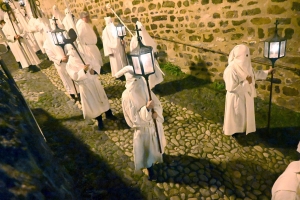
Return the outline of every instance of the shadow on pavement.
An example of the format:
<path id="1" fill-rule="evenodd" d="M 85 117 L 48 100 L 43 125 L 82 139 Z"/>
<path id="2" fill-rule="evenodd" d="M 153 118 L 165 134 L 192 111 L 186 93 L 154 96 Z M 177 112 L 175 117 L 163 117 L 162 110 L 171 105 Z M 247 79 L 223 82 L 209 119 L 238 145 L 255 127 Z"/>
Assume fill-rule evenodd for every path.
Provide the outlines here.
<path id="1" fill-rule="evenodd" d="M 283 154 L 295 157 L 297 160 L 297 157 L 299 153 L 296 152 L 297 146 L 300 140 L 300 127 L 287 127 L 285 128 L 271 128 L 269 132 L 266 128 L 262 128 L 258 129 L 255 133 L 249 133 L 248 135 L 242 134 L 238 134 L 236 138 L 235 138 L 238 143 L 243 146 L 248 146 L 263 145 L 263 147 L 270 148 L 278 148 Z"/>
<path id="2" fill-rule="evenodd" d="M 90 150 L 91 148 L 75 137 L 69 129 L 61 124 L 61 119 L 55 119 L 43 109 L 34 109 L 33 112 L 38 122 L 43 129 L 44 134 L 47 139 L 47 143 L 53 152 L 55 157 L 59 160 L 60 164 L 65 167 L 75 183 L 74 191 L 77 191 L 79 196 L 83 199 L 144 199 L 138 188 L 132 187 L 126 184 L 116 172 L 107 165 L 106 161 L 102 160 L 100 155 L 96 155 L 93 151 Z M 110 139 L 105 134 L 101 134 L 99 138 L 97 138 L 97 145 L 101 146 Z M 77 116 L 73 119 L 69 119 L 72 120 L 77 119 Z M 122 161 L 126 163 L 130 161 Z"/>
<path id="3" fill-rule="evenodd" d="M 159 164 L 154 166 L 155 173 L 157 176 L 158 183 L 169 182 L 193 186 L 198 185 L 201 194 L 208 197 L 217 194 L 222 195 L 219 189 L 223 186 L 224 195 L 228 196 L 234 195 L 239 198 L 245 198 L 245 192 L 252 192 L 245 189 L 251 186 L 260 184 L 260 179 L 265 180 L 267 184 L 264 189 L 260 189 L 260 192 L 270 198 L 272 185 L 279 175 L 279 173 L 274 173 L 266 169 L 257 161 L 256 162 L 249 160 L 224 160 L 221 164 L 217 165 L 205 159 L 201 159 L 183 155 L 178 156 L 164 155 L 164 163 Z"/>

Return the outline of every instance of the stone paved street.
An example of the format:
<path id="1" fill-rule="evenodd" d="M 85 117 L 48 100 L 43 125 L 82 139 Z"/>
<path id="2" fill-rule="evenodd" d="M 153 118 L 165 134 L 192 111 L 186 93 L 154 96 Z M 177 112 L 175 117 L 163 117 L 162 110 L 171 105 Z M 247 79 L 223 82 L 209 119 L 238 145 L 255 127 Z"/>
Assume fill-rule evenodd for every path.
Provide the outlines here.
<path id="1" fill-rule="evenodd" d="M 142 172 L 134 172 L 132 141 L 133 131 L 128 128 L 123 117 L 121 105 L 121 95 L 124 89 L 125 81 L 112 78 L 110 73 L 101 73 L 100 79 L 108 96 L 113 112 L 120 119 L 116 121 L 111 121 L 104 118 L 105 131 L 98 131 L 96 122 L 83 120 L 80 104 L 74 102 L 65 92 L 62 84 L 54 66 L 49 61 L 44 60 L 41 71 L 33 73 L 18 69 L 9 52 L 2 56 L 12 73 L 14 78 L 36 117 L 54 155 L 69 172 L 75 183 L 75 188 L 82 199 L 169 199 L 173 200 L 186 199 L 192 200 L 201 199 L 239 199 L 256 200 L 271 199 L 271 188 L 274 182 L 290 162 L 295 160 L 295 156 L 289 156 L 283 151 L 253 141 L 243 146 L 232 137 L 226 136 L 222 133 L 222 124 L 213 121 L 192 110 L 188 109 L 188 105 L 183 107 L 170 101 L 165 97 L 160 97 L 164 110 L 164 128 L 167 141 L 164 158 L 164 163 L 156 165 L 154 169 L 158 177 L 158 182 L 149 182 L 146 175 Z"/>

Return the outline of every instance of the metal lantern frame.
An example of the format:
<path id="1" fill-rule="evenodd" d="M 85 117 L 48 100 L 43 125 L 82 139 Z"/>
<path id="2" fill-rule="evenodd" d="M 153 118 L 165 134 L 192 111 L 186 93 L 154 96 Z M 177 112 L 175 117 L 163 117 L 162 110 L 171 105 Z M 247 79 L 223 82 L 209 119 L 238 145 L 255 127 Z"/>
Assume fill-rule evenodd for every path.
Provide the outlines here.
<path id="1" fill-rule="evenodd" d="M 143 76 L 148 80 L 149 75 L 153 74 L 155 73 L 154 62 L 153 48 L 150 46 L 146 46 L 142 43 L 141 38 L 139 34 L 140 28 L 139 30 L 136 24 L 137 36 L 138 44 L 136 48 L 132 50 L 132 51 L 130 54 L 132 61 L 134 72 L 135 75 Z"/>
<path id="2" fill-rule="evenodd" d="M 122 38 L 121 39 L 122 41 L 123 39 L 126 35 L 126 31 L 125 26 L 121 23 L 119 23 L 116 27 L 118 37 Z"/>
<path id="3" fill-rule="evenodd" d="M 53 18 L 55 25 L 55 30 L 51 31 L 51 33 L 54 44 L 60 46 L 63 50 L 64 54 L 65 53 L 64 48 L 66 44 L 71 44 L 78 54 L 82 61 L 84 65 L 86 65 L 85 64 L 81 56 L 76 47 L 73 43 L 76 40 L 77 36 L 72 37 L 69 39 L 66 38 L 67 34 L 66 30 L 62 29 L 59 28 L 56 22 L 58 20 L 55 18 Z M 80 101 L 78 95 L 78 94 L 74 81 L 72 80 L 73 85 L 76 93 L 76 96 L 80 103 Z M 72 28 L 71 35 L 70 33 L 70 29 L 69 31 L 69 35 L 73 36 L 75 32 Z"/>
<path id="4" fill-rule="evenodd" d="M 64 47 L 67 43 L 66 44 L 65 40 L 67 36 L 67 34 L 66 30 L 62 29 L 59 28 L 57 22 L 55 21 L 59 20 L 54 17 L 52 20 L 54 20 L 55 26 L 55 30 L 52 30 L 51 33 L 52 38 L 55 45 L 59 45 L 60 46 L 64 49 Z"/>
<path id="5" fill-rule="evenodd" d="M 125 48 L 125 43 L 124 38 L 126 35 L 126 29 L 125 29 L 126 27 L 121 23 L 119 23 L 116 27 L 117 34 L 118 36 L 121 40 L 121 44 L 123 48 L 125 59 L 126 57 L 126 63 L 123 63 L 123 59 L 121 59 L 121 61 L 123 65 L 124 68 L 129 63 L 128 60 Z"/>
<path id="6" fill-rule="evenodd" d="M 276 20 L 275 25 L 275 31 L 273 36 L 264 41 L 264 57 L 268 58 L 271 61 L 272 65 L 272 69 L 273 67 L 274 69 L 276 60 L 284 57 L 286 53 L 287 40 L 286 39 L 279 36 L 278 33 L 278 29 L 277 27 L 279 23 L 278 20 Z M 270 127 L 271 109 L 272 97 L 273 77 L 273 73 L 271 73 L 271 80 L 269 102 L 268 121 L 267 127 L 268 131 L 269 133 L 270 131 Z"/>
<path id="7" fill-rule="evenodd" d="M 152 100 L 150 87 L 149 84 L 149 77 L 150 75 L 155 73 L 154 65 L 154 61 L 153 48 L 150 46 L 146 46 L 142 43 L 141 38 L 138 32 L 142 30 L 137 28 L 139 27 L 136 24 L 136 28 L 138 44 L 136 48 L 131 51 L 130 56 L 131 57 L 133 66 L 134 74 L 138 76 L 142 76 L 145 78 L 147 86 L 150 101 Z M 159 152 L 162 153 L 162 149 L 161 147 L 160 140 L 158 132 L 157 123 L 155 119 L 153 119 L 154 125 L 155 125 L 156 135 L 158 143 L 159 148 Z M 152 108 L 152 113 L 156 112 Z"/>
<path id="8" fill-rule="evenodd" d="M 24 0 L 18 0 L 19 5 L 22 7 L 26 6 L 25 5 L 25 4 Z"/>

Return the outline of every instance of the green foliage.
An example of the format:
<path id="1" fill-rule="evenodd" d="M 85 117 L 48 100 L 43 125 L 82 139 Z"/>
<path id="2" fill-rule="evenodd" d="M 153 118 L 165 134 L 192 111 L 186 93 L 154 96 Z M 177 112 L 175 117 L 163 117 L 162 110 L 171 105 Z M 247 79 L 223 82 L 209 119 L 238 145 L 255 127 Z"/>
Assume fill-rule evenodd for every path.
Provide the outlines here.
<path id="1" fill-rule="evenodd" d="M 220 82 L 216 81 L 212 83 L 213 90 L 214 89 L 220 91 L 225 89 L 225 83 L 224 82 Z"/>
<path id="2" fill-rule="evenodd" d="M 173 75 L 178 76 L 182 74 L 184 74 L 179 67 L 169 62 L 165 62 L 167 63 L 162 63 L 161 62 L 160 67 L 168 72 Z"/>

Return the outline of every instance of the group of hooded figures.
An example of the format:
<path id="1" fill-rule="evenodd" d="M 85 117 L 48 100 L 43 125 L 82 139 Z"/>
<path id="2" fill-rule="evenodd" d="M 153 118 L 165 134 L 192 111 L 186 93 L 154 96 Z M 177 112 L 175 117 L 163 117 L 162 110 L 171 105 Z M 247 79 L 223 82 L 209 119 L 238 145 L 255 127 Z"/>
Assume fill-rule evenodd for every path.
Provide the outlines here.
<path id="1" fill-rule="evenodd" d="M 82 105 L 84 119 L 96 119 L 98 123 L 98 129 L 103 131 L 104 127 L 102 116 L 103 112 L 108 120 L 119 120 L 113 114 L 105 91 L 99 79 L 101 68 L 103 64 L 101 54 L 97 46 L 97 37 L 91 25 L 88 12 L 83 11 L 77 21 L 69 9 L 65 9 L 65 16 L 54 5 L 52 19 L 47 19 L 43 14 L 41 18 L 34 18 L 29 8 L 14 7 L 14 13 L 16 20 L 12 20 L 8 13 L 4 13 L 4 21 L 2 29 L 8 44 L 20 68 L 26 68 L 41 63 L 36 54 L 36 50 L 42 50 L 54 64 L 67 92 L 75 101 L 79 101 Z M 104 55 L 109 57 L 112 77 L 118 78 L 125 76 L 126 80 L 125 89 L 122 95 L 122 105 L 124 117 L 128 125 L 134 129 L 133 144 L 135 169 L 139 170 L 144 168 L 148 169 L 149 180 L 156 180 L 155 174 L 152 167 L 155 163 L 164 161 L 162 157 L 166 143 L 163 128 L 163 109 L 159 100 L 152 91 L 155 86 L 163 81 L 163 74 L 156 59 L 154 59 L 155 73 L 149 76 L 149 81 L 151 100 L 144 77 L 135 75 L 133 67 L 129 64 L 123 47 L 124 43 L 117 35 L 116 28 L 111 17 L 104 17 L 106 26 L 102 32 L 102 38 Z M 228 63 L 223 76 L 227 91 L 226 98 L 223 130 L 225 135 L 234 135 L 238 133 L 251 133 L 256 131 L 254 101 L 256 96 L 255 81 L 259 79 L 266 79 L 268 74 L 273 73 L 274 69 L 256 71 L 252 68 L 249 48 L 245 44 L 234 46 L 229 55 Z M 293 161 L 275 183 L 272 192 L 273 199 L 300 199 L 299 184 L 300 161 Z M 77 34 L 77 39 L 75 43 L 67 45 L 63 48 L 54 44 L 51 33 L 57 26 L 62 29 L 68 30 L 73 29 Z M 141 22 L 137 21 L 136 25 L 141 30 L 139 34 L 144 45 L 153 46 L 153 53 L 157 52 L 157 44 L 147 32 Z M 133 36 L 130 43 L 130 52 L 138 46 L 138 38 Z M 300 153 L 300 144 L 298 149 Z"/>

